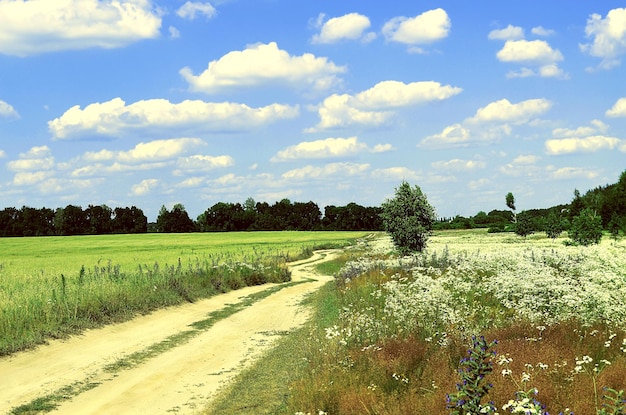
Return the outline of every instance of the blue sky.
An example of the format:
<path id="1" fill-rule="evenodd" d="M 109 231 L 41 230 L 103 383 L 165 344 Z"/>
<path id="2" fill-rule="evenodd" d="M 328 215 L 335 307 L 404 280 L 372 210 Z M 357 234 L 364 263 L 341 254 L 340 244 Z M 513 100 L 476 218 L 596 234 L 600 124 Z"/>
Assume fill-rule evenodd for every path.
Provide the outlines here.
<path id="1" fill-rule="evenodd" d="M 546 207 L 570 201 L 575 187 L 582 191 L 617 181 L 626 164 L 626 8 L 619 1 L 419 1 L 305 1 L 269 0 L 183 1 L 120 0 L 0 0 L 0 206 L 62 207 L 68 205 L 106 204 L 112 207 L 137 205 L 154 221 L 161 205 L 184 204 L 193 218 L 218 201 L 243 202 L 249 197 L 271 203 L 284 198 L 300 202 L 315 201 L 320 207 L 353 203 L 378 207 L 403 180 L 421 186 L 440 216 L 473 215 L 481 210 L 505 209 L 504 194 L 514 192 L 519 210 Z"/>

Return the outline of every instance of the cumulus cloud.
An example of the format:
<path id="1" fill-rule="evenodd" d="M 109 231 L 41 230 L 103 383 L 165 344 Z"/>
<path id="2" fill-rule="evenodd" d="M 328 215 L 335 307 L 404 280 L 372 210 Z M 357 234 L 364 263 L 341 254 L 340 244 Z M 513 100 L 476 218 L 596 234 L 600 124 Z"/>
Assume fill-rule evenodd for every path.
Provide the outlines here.
<path id="1" fill-rule="evenodd" d="M 447 161 L 439 161 L 431 163 L 431 166 L 436 169 L 458 171 L 469 171 L 477 169 L 481 169 L 486 167 L 486 163 L 482 161 L 476 160 L 471 160 L 454 159 Z"/>
<path id="2" fill-rule="evenodd" d="M 608 117 L 626 117 L 626 97 L 617 100 L 615 104 L 610 109 L 606 111 L 605 115 Z"/>
<path id="3" fill-rule="evenodd" d="M 361 40 L 367 42 L 373 40 L 377 36 L 373 32 L 366 33 L 366 31 L 371 25 L 369 18 L 358 13 L 350 13 L 343 16 L 332 18 L 320 25 L 320 33 L 313 36 L 312 41 L 314 43 L 326 44 L 333 43 L 344 40 Z M 323 21 L 324 16 L 320 14 L 319 22 Z"/>
<path id="4" fill-rule="evenodd" d="M 213 17 L 217 12 L 215 8 L 209 3 L 187 1 L 187 2 L 180 7 L 175 13 L 180 17 L 186 19 L 194 20 L 197 16 L 202 15 L 208 18 Z"/>
<path id="5" fill-rule="evenodd" d="M 44 145 L 45 146 L 40 146 L 32 147 L 28 152 L 19 154 L 19 159 L 8 162 L 7 166 L 11 170 L 17 172 L 29 172 L 39 170 L 49 170 L 53 168 L 55 164 L 55 160 L 51 153 L 50 148 Z"/>
<path id="6" fill-rule="evenodd" d="M 602 59 L 598 67 L 601 69 L 611 69 L 621 64 L 619 57 L 626 52 L 626 8 L 617 8 L 609 11 L 604 19 L 600 14 L 592 14 L 588 19 L 585 29 L 586 37 L 591 39 L 590 43 L 581 44 L 580 49 L 585 53 Z"/>
<path id="7" fill-rule="evenodd" d="M 478 109 L 474 117 L 467 120 L 470 122 L 478 123 L 491 122 L 518 123 L 523 123 L 545 112 L 551 108 L 552 104 L 549 100 L 542 99 L 530 99 L 514 104 L 507 99 L 502 99 L 491 103 L 484 107 Z"/>
<path id="8" fill-rule="evenodd" d="M 175 174 L 182 171 L 207 171 L 219 168 L 229 167 L 234 165 L 234 160 L 231 156 L 223 155 L 219 156 L 201 155 L 193 155 L 191 156 L 178 158 L 177 167 L 180 169 Z"/>
<path id="9" fill-rule="evenodd" d="M 135 196 L 142 196 L 147 194 L 151 192 L 159 185 L 159 180 L 155 179 L 146 179 L 137 184 L 136 184 L 131 187 L 131 194 Z"/>
<path id="10" fill-rule="evenodd" d="M 117 137 L 143 130 L 150 133 L 168 128 L 178 131 L 205 131 L 246 130 L 282 119 L 292 118 L 298 115 L 299 109 L 288 105 L 272 104 L 264 107 L 252 108 L 244 104 L 226 102 L 214 103 L 197 100 L 187 100 L 176 104 L 163 99 L 142 100 L 128 105 L 119 97 L 106 102 L 90 104 L 83 109 L 78 106 L 72 107 L 60 117 L 48 122 L 48 127 L 54 138 L 60 140 L 90 138 L 94 136 Z"/>
<path id="11" fill-rule="evenodd" d="M 475 115 L 466 119 L 462 123 L 458 123 L 445 127 L 442 132 L 425 137 L 418 145 L 418 147 L 438 148 L 464 146 L 477 142 L 493 142 L 511 134 L 512 126 L 532 123 L 535 118 L 550 109 L 552 103 L 545 99 L 532 99 L 512 104 L 507 98 L 489 103 L 484 107 L 478 109 Z"/>
<path id="12" fill-rule="evenodd" d="M 535 155 L 520 155 L 513 160 L 513 163 L 517 165 L 531 165 L 537 163 L 540 159 L 541 158 Z"/>
<path id="13" fill-rule="evenodd" d="M 367 144 L 359 142 L 357 137 L 353 136 L 348 138 L 328 138 L 320 140 L 302 142 L 287 148 L 278 152 L 271 160 L 275 162 L 303 159 L 317 159 L 343 157 L 353 155 L 362 152 L 381 152 L 390 151 L 393 147 L 389 144 L 377 144 L 374 148 L 370 148 Z"/>
<path id="14" fill-rule="evenodd" d="M 568 167 L 556 168 L 552 167 L 548 168 L 551 178 L 561 180 L 572 179 L 577 178 L 592 179 L 598 176 L 600 174 L 596 171 L 577 167 Z"/>
<path id="15" fill-rule="evenodd" d="M 318 90 L 325 90 L 339 83 L 338 75 L 346 72 L 346 67 L 337 65 L 323 57 L 317 57 L 309 52 L 299 56 L 292 56 L 286 50 L 281 50 L 275 42 L 252 45 L 241 51 L 233 51 L 223 56 L 218 60 L 211 61 L 206 70 L 196 76 L 188 66 L 180 70 L 180 74 L 189 84 L 190 90 L 208 93 L 215 93 L 225 89 L 263 85 L 270 83 L 283 84 L 294 87 L 300 87 L 308 86 Z"/>
<path id="16" fill-rule="evenodd" d="M 344 94 L 340 95 L 334 94 L 327 98 L 318 108 L 318 113 L 320 117 L 320 121 L 316 127 L 308 130 L 310 132 L 334 128 L 341 128 L 349 125 L 358 124 L 369 126 L 378 126 L 387 122 L 394 114 L 392 110 L 404 107 L 422 104 L 427 102 L 444 100 L 460 93 L 463 89 L 430 81 L 415 82 L 407 84 L 397 81 L 383 81 L 371 88 L 354 95 Z"/>
<path id="17" fill-rule="evenodd" d="M 343 162 L 341 163 L 331 163 L 324 166 L 316 166 L 308 165 L 304 167 L 290 170 L 282 174 L 282 179 L 292 180 L 315 179 L 322 179 L 330 177 L 341 177 L 361 175 L 371 168 L 369 164 L 364 164 Z"/>
<path id="18" fill-rule="evenodd" d="M 502 29 L 496 29 L 491 31 L 488 35 L 488 39 L 493 40 L 515 40 L 524 39 L 524 31 L 522 27 L 516 26 L 509 24 L 506 28 Z"/>
<path id="19" fill-rule="evenodd" d="M 501 62 L 522 64 L 531 66 L 531 68 L 522 66 L 521 70 L 509 72 L 508 77 L 518 77 L 539 76 L 544 77 L 567 78 L 567 74 L 559 67 L 557 63 L 563 60 L 563 56 L 558 49 L 553 49 L 545 40 L 534 40 L 530 41 L 523 39 L 518 40 L 507 40 L 502 48 L 496 55 Z"/>
<path id="20" fill-rule="evenodd" d="M 412 46 L 429 44 L 447 37 L 451 26 L 449 16 L 445 10 L 440 8 L 428 11 L 412 18 L 402 17 L 395 17 L 385 23 L 382 29 L 383 34 L 387 40 L 402 43 Z M 422 48 L 416 47 L 411 51 L 418 52 L 423 52 Z"/>
<path id="21" fill-rule="evenodd" d="M 605 123 L 600 120 L 592 120 L 589 125 L 579 127 L 575 129 L 563 128 L 556 128 L 552 130 L 553 139 L 546 140 L 545 147 L 548 154 L 555 155 L 577 153 L 588 153 L 603 150 L 611 150 L 616 148 L 622 152 L 626 152 L 626 140 L 622 140 L 618 138 L 605 135 L 609 127 Z"/>
<path id="22" fill-rule="evenodd" d="M 19 115 L 13 106 L 4 101 L 0 100 L 0 117 L 15 118 L 19 118 Z"/>
<path id="23" fill-rule="evenodd" d="M 531 29 L 531 33 L 538 36 L 547 37 L 552 35 L 556 32 L 553 30 L 544 28 L 541 26 L 536 26 L 538 27 L 534 27 Z"/>
<path id="24" fill-rule="evenodd" d="M 429 147 L 465 145 L 470 141 L 471 135 L 470 130 L 458 123 L 443 128 L 441 133 L 431 135 L 424 138 L 418 146 L 423 147 Z"/>
<path id="25" fill-rule="evenodd" d="M 0 2 L 0 53 L 21 57 L 55 51 L 84 49 L 96 47 L 103 48 L 119 48 L 140 40 L 158 37 L 161 24 L 160 12 L 154 9 L 150 0 L 71 0 L 37 1 L 5 0 Z"/>
<path id="26" fill-rule="evenodd" d="M 550 139 L 545 142 L 545 147 L 548 154 L 557 155 L 575 153 L 588 153 L 606 149 L 611 150 L 618 147 L 621 151 L 626 152 L 626 149 L 622 142 L 619 138 L 600 135 L 595 136 L 554 139 Z"/>

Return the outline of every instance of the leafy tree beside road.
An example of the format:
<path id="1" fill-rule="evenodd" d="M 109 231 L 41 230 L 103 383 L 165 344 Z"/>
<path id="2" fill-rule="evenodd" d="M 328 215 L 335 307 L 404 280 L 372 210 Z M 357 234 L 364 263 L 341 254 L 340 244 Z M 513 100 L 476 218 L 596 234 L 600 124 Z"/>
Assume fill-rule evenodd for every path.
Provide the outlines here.
<path id="1" fill-rule="evenodd" d="M 406 255 L 415 252 L 419 252 L 423 251 L 432 232 L 433 225 L 436 220 L 435 211 L 428 201 L 426 196 L 417 185 L 413 187 L 407 182 L 403 181 L 401 185 L 395 190 L 395 197 L 387 200 L 382 205 L 382 211 L 381 215 L 385 229 L 391 236 L 394 244 L 401 254 Z"/>

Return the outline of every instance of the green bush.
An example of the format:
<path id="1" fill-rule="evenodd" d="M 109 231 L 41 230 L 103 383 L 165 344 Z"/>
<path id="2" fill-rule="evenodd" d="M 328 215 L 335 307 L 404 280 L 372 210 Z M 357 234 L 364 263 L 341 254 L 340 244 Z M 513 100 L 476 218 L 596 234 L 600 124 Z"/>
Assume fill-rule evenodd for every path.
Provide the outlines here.
<path id="1" fill-rule="evenodd" d="M 429 203 L 426 196 L 418 186 L 411 187 L 405 180 L 396 190 L 395 197 L 386 201 L 382 205 L 382 211 L 381 215 L 385 229 L 391 236 L 394 244 L 401 254 L 405 255 L 415 252 L 422 252 L 426 246 L 427 241 L 432 232 L 432 228 L 436 219 L 434 209 Z"/>
<path id="2" fill-rule="evenodd" d="M 586 208 L 577 216 L 573 219 L 569 234 L 570 239 L 576 244 L 586 246 L 599 243 L 602 237 L 602 220 L 600 216 L 595 213 L 592 209 Z"/>

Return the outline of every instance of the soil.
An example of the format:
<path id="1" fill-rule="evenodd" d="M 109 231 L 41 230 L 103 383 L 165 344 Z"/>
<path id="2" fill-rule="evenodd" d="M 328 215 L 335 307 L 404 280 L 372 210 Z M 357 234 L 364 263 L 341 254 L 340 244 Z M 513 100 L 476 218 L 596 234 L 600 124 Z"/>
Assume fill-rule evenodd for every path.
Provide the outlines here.
<path id="1" fill-rule="evenodd" d="M 303 298 L 331 279 L 314 273 L 312 266 L 317 262 L 331 259 L 339 250 L 315 252 L 314 257 L 290 264 L 293 281 L 308 281 L 286 287 L 203 330 L 190 340 L 157 355 L 139 364 L 112 372 L 106 371 L 105 367 L 134 352 L 139 352 L 174 335 L 191 330 L 190 324 L 207 319 L 207 314 L 234 303 L 251 294 L 268 289 L 269 285 L 249 287 L 200 301 L 158 311 L 123 323 L 92 330 L 65 340 L 56 340 L 35 349 L 0 359 L 0 413 L 10 413 L 12 409 L 41 397 L 66 395 L 50 413 L 59 414 L 191 414 L 202 410 L 221 387 L 271 346 L 276 339 L 304 323 L 309 315 L 307 309 L 300 304 Z"/>

